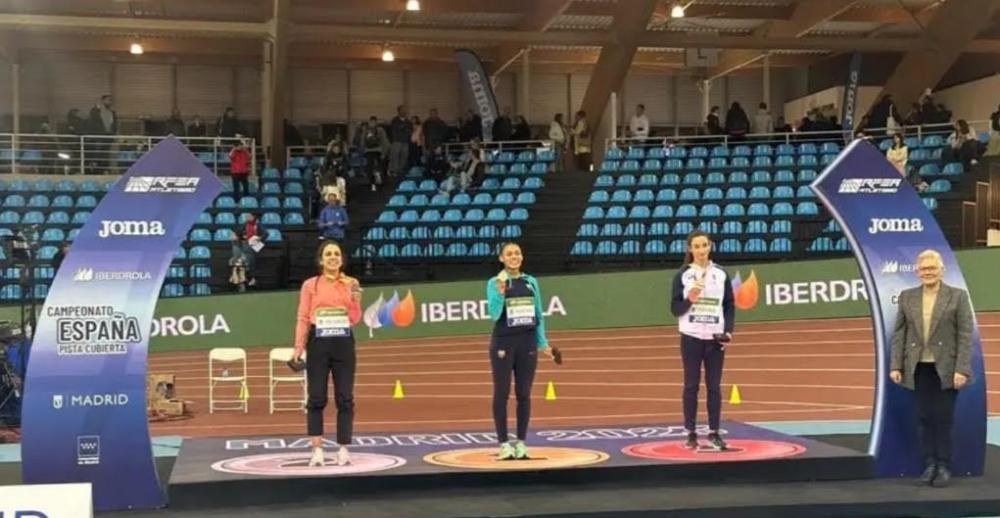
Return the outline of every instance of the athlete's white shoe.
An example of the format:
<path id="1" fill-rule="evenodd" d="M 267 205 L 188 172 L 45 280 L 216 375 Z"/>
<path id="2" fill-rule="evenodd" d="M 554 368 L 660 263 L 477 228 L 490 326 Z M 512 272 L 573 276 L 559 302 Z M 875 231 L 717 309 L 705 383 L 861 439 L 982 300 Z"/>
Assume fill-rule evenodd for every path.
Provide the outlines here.
<path id="1" fill-rule="evenodd" d="M 341 446 L 337 454 L 337 466 L 344 466 L 350 464 L 349 452 L 346 446 Z"/>
<path id="2" fill-rule="evenodd" d="M 313 452 L 308 465 L 310 467 L 321 467 L 325 465 L 324 451 L 322 447 L 313 447 Z"/>

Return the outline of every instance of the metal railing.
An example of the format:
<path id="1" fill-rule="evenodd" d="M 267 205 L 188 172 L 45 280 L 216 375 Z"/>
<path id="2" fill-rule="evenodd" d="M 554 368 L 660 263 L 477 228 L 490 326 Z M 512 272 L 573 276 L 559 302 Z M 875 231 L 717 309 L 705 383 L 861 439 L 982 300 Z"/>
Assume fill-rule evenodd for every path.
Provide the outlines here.
<path id="1" fill-rule="evenodd" d="M 758 134 L 749 134 L 737 139 L 728 135 L 658 136 L 644 138 L 634 137 L 605 138 L 605 152 L 613 147 L 624 149 L 632 147 L 649 148 L 656 148 L 718 145 L 725 146 L 745 144 L 749 145 L 762 144 L 797 144 L 811 142 L 815 143 L 839 141 L 844 142 L 854 139 L 854 132 L 842 130 L 826 130 L 822 131 L 796 132 Z M 900 132 L 906 137 L 916 137 L 920 139 L 928 135 L 949 135 L 954 129 L 954 123 L 940 123 L 914 126 L 905 126 L 893 128 L 871 128 L 863 130 L 868 137 L 876 139 L 888 138 L 892 133 Z M 968 122 L 972 128 L 989 128 L 989 120 L 977 120 Z"/>
<path id="2" fill-rule="evenodd" d="M 111 135 L 72 135 L 0 133 L 0 173 L 58 174 L 65 175 L 118 175 L 123 173 L 143 155 L 167 136 Z M 178 137 L 209 169 L 218 175 L 228 175 L 230 169 L 229 152 L 241 139 L 214 137 Z M 255 176 L 258 169 L 257 146 L 254 139 L 244 139 L 251 151 L 251 174 Z"/>

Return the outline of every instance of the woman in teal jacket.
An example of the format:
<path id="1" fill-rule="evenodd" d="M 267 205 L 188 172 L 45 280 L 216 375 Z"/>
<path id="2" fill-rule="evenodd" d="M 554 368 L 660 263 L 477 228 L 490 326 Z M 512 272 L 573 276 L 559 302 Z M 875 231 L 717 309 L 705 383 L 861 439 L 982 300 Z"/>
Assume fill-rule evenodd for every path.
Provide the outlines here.
<path id="1" fill-rule="evenodd" d="M 503 270 L 487 282 L 486 290 L 489 314 L 494 323 L 489 352 L 494 387 L 493 396 L 493 416 L 500 448 L 497 458 L 501 460 L 528 458 L 525 443 L 530 416 L 531 390 L 538 359 L 538 352 L 554 357 L 546 337 L 539 285 L 535 278 L 520 271 L 523 258 L 520 246 L 512 241 L 501 245 L 499 260 L 504 266 Z M 507 416 L 507 401 L 509 396 L 512 372 L 514 377 L 517 406 L 517 433 L 516 440 L 508 442 Z"/>

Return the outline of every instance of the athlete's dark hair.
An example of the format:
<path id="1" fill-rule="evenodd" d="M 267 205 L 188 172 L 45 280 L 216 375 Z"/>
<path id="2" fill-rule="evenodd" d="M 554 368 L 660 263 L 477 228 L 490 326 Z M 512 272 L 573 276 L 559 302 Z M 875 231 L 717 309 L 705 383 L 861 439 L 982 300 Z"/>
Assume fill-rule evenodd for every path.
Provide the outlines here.
<path id="1" fill-rule="evenodd" d="M 335 246 L 340 250 L 342 255 L 341 272 L 343 271 L 343 266 L 346 262 L 346 256 L 343 252 L 343 249 L 337 241 L 331 240 L 323 240 L 319 245 L 316 254 L 316 262 L 319 276 L 323 274 L 322 257 L 327 246 Z"/>
<path id="2" fill-rule="evenodd" d="M 686 248 L 683 265 L 689 265 L 693 260 L 693 255 L 690 251 L 691 244 L 695 238 L 700 237 L 704 237 L 711 242 L 711 238 L 708 233 L 701 230 L 695 230 L 688 234 L 686 241 Z"/>

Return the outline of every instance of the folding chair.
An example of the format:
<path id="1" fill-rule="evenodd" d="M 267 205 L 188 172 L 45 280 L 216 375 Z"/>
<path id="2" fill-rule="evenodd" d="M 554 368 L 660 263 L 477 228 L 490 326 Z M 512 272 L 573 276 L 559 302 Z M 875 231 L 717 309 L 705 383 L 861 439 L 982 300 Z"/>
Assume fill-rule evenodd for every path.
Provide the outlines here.
<path id="1" fill-rule="evenodd" d="M 209 412 L 213 414 L 217 404 L 221 404 L 220 410 L 243 410 L 244 414 L 248 412 L 247 374 L 247 356 L 245 350 L 241 348 L 212 348 L 209 353 Z M 226 384 L 238 384 L 238 396 L 234 399 L 215 399 L 216 385 L 221 383 Z M 229 372 L 229 368 L 241 368 L 238 375 Z M 217 373 L 215 369 L 218 363 L 224 364 L 223 370 Z"/>
<path id="2" fill-rule="evenodd" d="M 269 376 L 269 413 L 273 414 L 275 411 L 290 410 L 301 410 L 305 413 L 307 393 L 306 370 L 299 373 L 292 373 L 285 364 L 294 356 L 294 348 L 274 348 L 270 349 L 268 366 Z M 296 383 L 302 386 L 302 397 L 294 399 L 290 398 L 275 398 L 276 387 L 281 383 Z M 275 374 L 275 366 L 281 369 L 289 374 Z M 283 403 L 293 403 L 297 406 L 292 407 L 282 406 Z M 305 353 L 301 358 L 305 361 Z"/>

